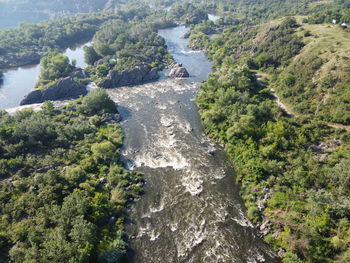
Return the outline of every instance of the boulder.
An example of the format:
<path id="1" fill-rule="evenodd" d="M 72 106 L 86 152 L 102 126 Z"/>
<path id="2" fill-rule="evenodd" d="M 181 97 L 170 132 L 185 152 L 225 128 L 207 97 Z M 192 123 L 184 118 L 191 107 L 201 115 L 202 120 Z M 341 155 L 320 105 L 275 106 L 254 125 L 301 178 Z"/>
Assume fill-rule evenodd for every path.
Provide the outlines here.
<path id="1" fill-rule="evenodd" d="M 100 65 L 104 64 L 104 59 L 100 59 L 98 60 L 94 63 L 94 65 L 95 67 Z"/>
<path id="2" fill-rule="evenodd" d="M 174 61 L 173 61 L 169 63 L 168 68 L 173 69 L 171 68 L 175 68 L 182 67 L 182 63 L 178 63 Z"/>
<path id="3" fill-rule="evenodd" d="M 175 67 L 177 68 L 172 68 L 169 74 L 169 77 L 174 78 L 188 78 L 189 76 L 189 74 L 186 68 L 184 67 Z"/>
<path id="4" fill-rule="evenodd" d="M 138 66 L 132 68 L 126 69 L 120 72 L 114 70 L 110 70 L 106 78 L 101 81 L 98 85 L 99 86 L 106 89 L 125 86 L 131 86 L 140 84 L 156 80 L 159 78 L 158 72 L 158 68 L 152 68 L 146 65 Z"/>
<path id="5" fill-rule="evenodd" d="M 182 35 L 181 36 L 180 38 L 187 39 L 190 37 L 190 33 L 188 32 Z"/>
<path id="6" fill-rule="evenodd" d="M 35 90 L 31 92 L 21 101 L 20 105 L 25 105 L 37 103 L 41 103 L 48 100 L 61 100 L 78 98 L 81 95 L 86 95 L 87 91 L 85 85 L 80 84 L 76 82 L 71 77 L 67 77 L 59 80 L 55 85 L 51 86 L 44 90 Z"/>

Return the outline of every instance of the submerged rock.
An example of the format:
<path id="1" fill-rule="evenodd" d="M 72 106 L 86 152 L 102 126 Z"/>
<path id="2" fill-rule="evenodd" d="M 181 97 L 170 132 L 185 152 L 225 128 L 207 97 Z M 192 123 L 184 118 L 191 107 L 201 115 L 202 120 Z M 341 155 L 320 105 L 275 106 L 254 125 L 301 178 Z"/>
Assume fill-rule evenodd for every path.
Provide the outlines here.
<path id="1" fill-rule="evenodd" d="M 106 78 L 99 83 L 98 82 L 98 86 L 106 89 L 125 86 L 129 86 L 141 84 L 143 83 L 157 80 L 159 77 L 158 72 L 158 68 L 152 68 L 146 65 L 141 65 L 143 66 L 138 66 L 118 72 L 114 70 L 110 70 Z"/>
<path id="2" fill-rule="evenodd" d="M 190 36 L 190 32 L 186 32 L 188 33 L 184 33 L 183 36 L 182 34 L 180 38 L 184 39 L 188 39 Z"/>
<path id="3" fill-rule="evenodd" d="M 72 77 L 67 77 L 59 80 L 55 85 L 51 86 L 44 90 L 35 90 L 29 93 L 20 103 L 20 105 L 25 105 L 37 103 L 41 103 L 48 100 L 61 100 L 78 98 L 81 95 L 86 95 L 87 91 L 85 85 L 80 84 L 74 81 Z"/>

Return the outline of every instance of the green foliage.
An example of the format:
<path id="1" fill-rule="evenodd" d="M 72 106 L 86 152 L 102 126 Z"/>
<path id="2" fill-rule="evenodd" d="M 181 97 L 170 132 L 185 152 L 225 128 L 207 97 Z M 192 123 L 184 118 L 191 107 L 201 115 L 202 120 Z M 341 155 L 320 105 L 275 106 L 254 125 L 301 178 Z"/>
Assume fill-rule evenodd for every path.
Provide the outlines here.
<path id="1" fill-rule="evenodd" d="M 302 263 L 302 261 L 294 254 L 290 252 L 288 252 L 284 254 L 282 262 L 285 263 Z"/>
<path id="2" fill-rule="evenodd" d="M 345 168 L 350 159 L 348 133 L 331 129 L 326 124 L 307 117 L 290 118 L 279 108 L 269 90 L 259 84 L 251 71 L 239 65 L 245 63 L 250 58 L 249 63 L 252 68 L 263 68 L 278 80 L 279 88 L 293 96 L 298 96 L 298 91 L 290 89 L 303 84 L 300 75 L 320 68 L 323 62 L 320 58 L 315 57 L 306 65 L 287 70 L 280 74 L 283 69 L 289 65 L 302 48 L 301 38 L 296 34 L 296 20 L 288 19 L 273 27 L 266 33 L 259 32 L 258 27 L 246 28 L 232 27 L 226 30 L 216 39 L 205 44 L 209 55 L 215 66 L 215 71 L 206 82 L 201 85 L 196 100 L 205 131 L 211 137 L 222 144 L 235 165 L 243 199 L 246 205 L 249 218 L 255 223 L 260 224 L 268 220 L 271 225 L 265 240 L 270 243 L 277 249 L 282 247 L 286 251 L 282 262 L 345 262 L 349 255 L 350 244 L 345 236 L 348 230 L 348 224 L 350 217 L 348 184 L 344 180 L 349 176 Z"/>
<path id="3" fill-rule="evenodd" d="M 138 197 L 141 192 L 141 174 L 128 172 L 120 165 L 119 158 L 122 137 L 120 125 L 112 124 L 100 116 L 94 115 L 90 117 L 74 110 L 78 105 L 74 101 L 64 109 L 57 110 L 49 101 L 43 105 L 43 110 L 38 112 L 28 111 L 21 111 L 12 116 L 5 113 L 0 114 L 0 246 L 1 260 L 8 262 L 36 262 L 40 263 L 55 262 L 121 262 L 126 252 L 125 235 L 123 225 L 124 210 L 128 199 Z M 102 104 L 97 109 L 95 103 L 91 104 L 94 109 L 88 109 L 90 103 L 84 103 L 85 109 L 90 114 L 94 112 L 103 112 L 110 107 Z M 92 94 L 92 98 L 101 98 L 100 102 L 107 104 L 111 102 L 106 93 L 98 90 Z M 91 118 L 102 118 L 97 127 Z M 116 106 L 113 102 L 113 113 Z"/>
<path id="4" fill-rule="evenodd" d="M 90 65 L 92 65 L 98 60 L 101 58 L 97 53 L 93 47 L 89 46 L 85 46 L 84 49 L 84 58 L 86 63 Z"/>
<path id="5" fill-rule="evenodd" d="M 95 13 L 73 16 L 55 20 L 31 24 L 21 24 L 21 26 L 13 28 L 0 30 L 0 68 L 7 68 L 13 66 L 17 66 L 23 59 L 21 58 L 30 56 L 35 57 L 42 57 L 45 52 L 61 50 L 77 43 L 91 39 L 100 26 L 107 21 L 118 17 L 120 15 L 103 12 L 101 13 Z M 35 60 L 31 59 L 30 63 L 36 62 Z"/>
<path id="6" fill-rule="evenodd" d="M 107 161 L 110 162 L 116 160 L 116 158 L 118 155 L 117 149 L 114 145 L 114 144 L 108 141 L 103 141 L 105 142 L 97 143 L 92 145 L 91 150 L 93 154 L 94 158 L 96 158 L 96 161 L 101 161 L 101 160 L 105 162 Z"/>
<path id="7" fill-rule="evenodd" d="M 106 91 L 102 89 L 98 88 L 92 90 L 89 94 L 82 99 L 82 103 L 78 108 L 79 111 L 85 114 L 90 115 L 100 114 L 107 113 L 115 113 L 117 112 L 116 108 L 116 104 L 110 99 Z"/>
<path id="8" fill-rule="evenodd" d="M 197 24 L 204 20 L 208 20 L 208 15 L 204 10 L 197 6 L 191 3 L 181 2 L 176 2 L 176 3 L 172 5 L 172 7 L 170 11 L 170 17 L 177 21 L 182 21 L 186 23 L 187 24 Z"/>
<path id="9" fill-rule="evenodd" d="M 69 59 L 68 57 L 63 55 L 59 53 L 49 53 L 49 55 L 41 59 L 40 64 L 40 68 L 41 70 L 38 83 L 37 82 L 37 87 L 42 87 L 46 84 L 61 78 L 69 76 L 71 74 L 75 67 L 74 65 L 70 64 Z"/>
<path id="10" fill-rule="evenodd" d="M 87 70 L 91 77 L 97 82 L 106 77 L 110 70 L 121 71 L 138 66 L 148 66 L 152 68 L 156 67 L 159 69 L 163 69 L 165 65 L 171 58 L 167 50 L 164 39 L 157 34 L 157 27 L 163 27 L 152 23 L 153 16 L 147 14 L 146 18 L 140 21 L 125 21 L 121 19 L 111 21 L 100 29 L 95 35 L 93 41 L 93 46 L 85 49 L 85 57 L 88 63 L 92 65 L 97 60 L 102 58 L 102 62 L 95 66 L 90 66 Z"/>

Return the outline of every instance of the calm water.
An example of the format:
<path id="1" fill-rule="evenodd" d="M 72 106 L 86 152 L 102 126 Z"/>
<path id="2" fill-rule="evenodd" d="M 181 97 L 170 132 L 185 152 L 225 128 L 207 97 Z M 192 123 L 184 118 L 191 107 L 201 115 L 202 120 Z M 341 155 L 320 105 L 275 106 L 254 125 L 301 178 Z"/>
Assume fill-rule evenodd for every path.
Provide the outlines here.
<path id="1" fill-rule="evenodd" d="M 3 81 L 0 85 L 0 109 L 5 109 L 14 107 L 19 106 L 20 102 L 34 87 L 38 78 L 40 71 L 40 65 L 34 65 L 32 66 L 28 66 L 11 69 L 4 71 Z M 71 60 L 75 59 L 77 62 L 77 67 L 85 68 L 86 64 L 84 61 L 84 53 L 83 48 L 85 45 L 89 45 L 92 43 L 88 43 L 83 45 L 77 46 L 67 49 L 64 53 L 64 55 L 68 56 Z"/>
<path id="2" fill-rule="evenodd" d="M 133 251 L 130 255 L 131 262 L 140 263 L 175 263 L 180 262 L 207 263 L 219 263 L 278 262 L 271 251 L 258 237 L 250 221 L 246 218 L 238 187 L 234 184 L 235 178 L 234 171 L 224 152 L 204 135 L 194 100 L 195 95 L 198 91 L 197 84 L 206 79 L 211 70 L 211 65 L 202 52 L 193 52 L 187 48 L 187 40 L 180 38 L 187 30 L 184 26 L 171 29 L 161 30 L 160 34 L 166 39 L 169 48 L 175 59 L 187 68 L 191 76 L 188 80 L 180 80 L 162 79 L 158 82 L 134 87 L 117 88 L 108 91 L 111 97 L 118 103 L 120 111 L 124 119 L 122 126 L 125 132 L 124 161 L 128 167 L 145 173 L 145 196 L 130 209 L 129 234 L 133 236 L 131 247 Z M 208 153 L 212 151 L 216 151 L 215 156 Z"/>

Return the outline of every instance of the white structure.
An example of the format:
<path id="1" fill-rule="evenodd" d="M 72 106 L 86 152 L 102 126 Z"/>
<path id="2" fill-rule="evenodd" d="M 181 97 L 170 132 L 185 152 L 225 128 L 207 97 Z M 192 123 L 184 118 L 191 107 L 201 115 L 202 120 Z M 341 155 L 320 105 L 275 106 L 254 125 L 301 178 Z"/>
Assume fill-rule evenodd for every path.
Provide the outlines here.
<path id="1" fill-rule="evenodd" d="M 336 24 L 337 22 L 336 18 L 335 20 L 334 18 L 332 21 L 333 24 Z"/>

